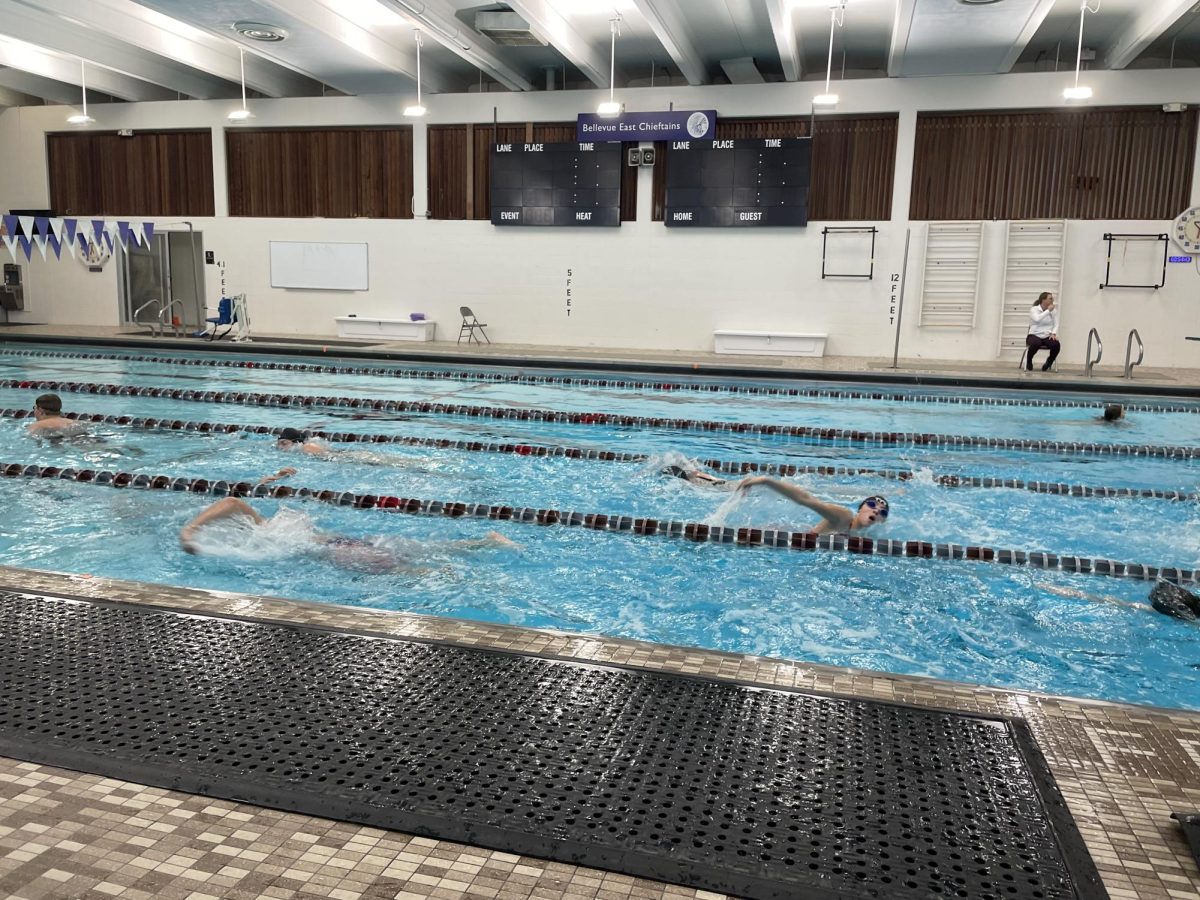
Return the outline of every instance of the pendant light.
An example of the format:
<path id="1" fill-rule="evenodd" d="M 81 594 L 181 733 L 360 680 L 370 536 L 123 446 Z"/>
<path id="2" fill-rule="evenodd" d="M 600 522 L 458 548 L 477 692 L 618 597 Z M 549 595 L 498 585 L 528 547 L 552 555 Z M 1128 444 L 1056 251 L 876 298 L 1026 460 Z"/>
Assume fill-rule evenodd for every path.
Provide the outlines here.
<path id="1" fill-rule="evenodd" d="M 828 52 L 825 92 L 814 97 L 812 103 L 817 106 L 832 107 L 838 104 L 838 95 L 830 92 L 831 70 L 835 28 L 844 25 L 845 0 L 841 0 L 840 3 L 831 8 L 831 23 Z"/>
<path id="2" fill-rule="evenodd" d="M 227 119 L 232 122 L 240 122 L 254 118 L 254 114 L 248 110 L 246 102 L 246 88 L 244 58 L 244 48 L 239 45 L 240 76 L 241 74 L 241 97 L 242 103 L 241 107 L 232 111 L 228 114 Z"/>
<path id="3" fill-rule="evenodd" d="M 414 32 L 416 47 L 417 101 L 415 104 L 407 106 L 403 111 L 403 115 L 407 117 L 420 117 L 426 115 L 427 110 L 422 102 L 421 79 L 421 55 L 422 37 L 420 29 L 416 29 Z"/>
<path id="4" fill-rule="evenodd" d="M 610 20 L 611 43 L 610 66 L 610 97 L 608 101 L 600 103 L 597 109 L 597 115 L 605 117 L 614 117 L 620 114 L 622 107 L 615 99 L 615 41 L 620 32 L 621 17 L 617 15 Z"/>
<path id="5" fill-rule="evenodd" d="M 1093 94 L 1091 87 L 1079 85 L 1079 78 L 1081 65 L 1084 22 L 1085 17 L 1088 12 L 1095 14 L 1100 9 L 1100 0 L 1096 0 L 1096 6 L 1093 10 L 1089 5 L 1088 0 L 1081 0 L 1079 33 L 1077 51 L 1077 59 L 1074 82 L 1073 86 L 1063 89 L 1063 97 L 1067 100 L 1085 100 L 1090 98 Z"/>
<path id="6" fill-rule="evenodd" d="M 86 62 L 81 58 L 82 113 L 75 113 L 68 117 L 67 121 L 69 125 L 80 127 L 86 127 L 94 124 L 96 120 L 88 114 L 87 108 L 86 85 Z"/>

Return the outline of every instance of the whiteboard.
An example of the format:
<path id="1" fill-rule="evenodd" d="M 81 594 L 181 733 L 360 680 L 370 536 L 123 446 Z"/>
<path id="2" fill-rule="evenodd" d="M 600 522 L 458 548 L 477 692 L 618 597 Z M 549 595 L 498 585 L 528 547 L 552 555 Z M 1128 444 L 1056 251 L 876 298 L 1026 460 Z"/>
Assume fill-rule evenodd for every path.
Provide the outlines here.
<path id="1" fill-rule="evenodd" d="M 321 290 L 364 291 L 369 289 L 368 264 L 368 243 L 345 243 L 270 241 L 271 287 L 278 288 Z"/>

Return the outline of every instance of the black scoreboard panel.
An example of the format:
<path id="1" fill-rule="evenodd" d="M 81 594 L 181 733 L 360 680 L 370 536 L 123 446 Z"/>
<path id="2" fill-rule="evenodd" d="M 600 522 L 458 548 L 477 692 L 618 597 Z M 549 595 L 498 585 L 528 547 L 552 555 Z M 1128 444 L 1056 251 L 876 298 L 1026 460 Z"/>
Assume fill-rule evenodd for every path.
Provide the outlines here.
<path id="1" fill-rule="evenodd" d="M 664 221 L 668 227 L 767 227 L 808 225 L 807 204 L 811 165 L 811 138 L 780 139 L 734 139 L 707 141 L 676 141 L 668 143 L 665 213 Z"/>
<path id="2" fill-rule="evenodd" d="M 619 142 L 589 143 L 523 143 L 493 144 L 491 159 L 491 220 L 493 225 L 512 226 L 619 226 L 622 146 Z"/>

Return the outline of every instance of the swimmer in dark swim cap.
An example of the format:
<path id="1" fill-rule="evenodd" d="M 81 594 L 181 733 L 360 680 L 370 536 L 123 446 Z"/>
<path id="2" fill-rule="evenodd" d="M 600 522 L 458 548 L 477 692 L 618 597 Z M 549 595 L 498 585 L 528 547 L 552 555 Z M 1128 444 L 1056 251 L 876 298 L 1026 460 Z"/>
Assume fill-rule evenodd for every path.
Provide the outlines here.
<path id="1" fill-rule="evenodd" d="M 807 490 L 769 476 L 752 476 L 741 481 L 737 486 L 738 491 L 745 491 L 757 485 L 765 486 L 823 516 L 822 520 L 807 533 L 820 535 L 838 532 L 860 531 L 885 521 L 889 514 L 889 503 L 883 496 L 866 497 L 856 510 L 817 499 Z"/>

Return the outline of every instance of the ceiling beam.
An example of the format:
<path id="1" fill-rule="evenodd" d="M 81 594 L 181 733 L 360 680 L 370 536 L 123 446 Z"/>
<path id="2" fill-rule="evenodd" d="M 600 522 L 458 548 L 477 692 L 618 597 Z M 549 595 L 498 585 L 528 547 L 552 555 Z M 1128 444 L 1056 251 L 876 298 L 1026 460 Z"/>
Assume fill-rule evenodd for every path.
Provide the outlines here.
<path id="1" fill-rule="evenodd" d="M 497 54 L 497 45 L 485 36 L 458 24 L 455 18 L 455 8 L 444 0 L 378 0 L 382 4 L 391 8 L 418 24 L 426 34 L 509 89 L 516 91 L 530 91 L 534 89 L 533 84 L 519 72 L 503 61 Z"/>
<path id="2" fill-rule="evenodd" d="M 913 18 L 918 0 L 897 0 L 889 46 L 887 71 L 889 77 L 899 77 L 902 70 L 903 59 Z"/>
<path id="3" fill-rule="evenodd" d="M 15 107 L 35 105 L 33 101 L 38 99 L 23 92 L 0 86 L 0 108 Z M 2 77 L 2 72 L 0 72 L 0 77 Z"/>
<path id="4" fill-rule="evenodd" d="M 81 66 L 78 59 L 62 57 L 21 41 L 0 37 L 0 64 L 78 87 L 81 83 Z M 99 66 L 89 66 L 87 77 L 88 87 L 111 96 L 130 101 L 174 100 L 178 98 L 175 92 Z M 78 102 L 79 96 L 73 100 L 67 102 Z"/>
<path id="5" fill-rule="evenodd" d="M 784 76 L 786 81 L 798 81 L 802 74 L 802 67 L 793 17 L 793 7 L 785 0 L 765 0 Z"/>
<path id="6" fill-rule="evenodd" d="M 416 82 L 417 58 L 415 41 L 409 41 L 403 46 L 397 46 L 379 37 L 368 27 L 360 25 L 340 10 L 338 0 L 265 0 L 266 4 L 300 20 L 357 54 L 387 69 L 405 76 Z M 442 71 L 423 60 L 421 64 L 421 85 L 431 93 L 454 91 L 459 86 Z M 316 73 L 319 79 L 340 90 L 335 78 Z M 264 52 L 269 52 L 269 45 L 264 45 Z"/>
<path id="7" fill-rule="evenodd" d="M 212 77 L 146 50 L 145 45 L 130 43 L 129 37 L 115 38 L 106 23 L 92 22 L 78 24 L 57 14 L 51 10 L 69 8 L 73 18 L 75 13 L 90 11 L 84 6 L 31 8 L 22 0 L 0 0 L 0 11 L 5 35 L 68 55 L 83 58 L 112 70 L 153 83 L 176 93 L 200 99 L 229 98 L 237 93 L 236 87 L 221 79 Z"/>
<path id="8" fill-rule="evenodd" d="M 177 69 L 207 73 L 202 77 L 214 84 L 227 84 L 231 89 L 240 84 L 239 58 L 235 44 L 145 6 L 123 0 L 90 0 L 68 4 L 46 4 L 40 0 L 15 0 L 24 5 L 46 10 L 62 19 L 142 50 L 144 56 L 152 56 L 175 64 Z M 246 81 L 248 87 L 267 97 L 318 95 L 321 89 L 320 83 L 255 55 L 246 57 Z M 202 87 L 192 90 L 162 81 L 163 85 L 198 98 L 204 98 Z M 215 97 L 233 96 L 226 91 L 211 95 Z"/>
<path id="9" fill-rule="evenodd" d="M 1056 0 L 1039 0 L 1038 4 L 1030 13 L 1018 37 L 1013 43 L 1001 64 L 997 69 L 997 74 L 1009 73 L 1056 4 Z"/>
<path id="10" fill-rule="evenodd" d="M 561 53 L 565 58 L 579 69 L 597 88 L 610 88 L 610 60 L 608 55 L 596 53 L 589 43 L 545 0 L 508 0 L 507 5 L 529 23 L 531 30 Z"/>
<path id="11" fill-rule="evenodd" d="M 1118 31 L 1119 38 L 1104 51 L 1104 63 L 1111 69 L 1124 69 L 1129 65 L 1156 40 L 1195 7 L 1195 0 L 1155 0 L 1151 2 L 1143 4 L 1140 11 L 1135 15 L 1129 25 Z"/>
<path id="12" fill-rule="evenodd" d="M 708 81 L 707 68 L 692 41 L 686 21 L 673 0 L 633 0 L 636 7 L 690 85 L 701 85 Z"/>
<path id="13" fill-rule="evenodd" d="M 0 52 L 0 88 L 6 88 L 29 96 L 56 103 L 68 105 L 76 105 L 80 103 L 81 95 L 79 87 L 68 85 L 58 81 L 14 68 L 9 68 L 3 64 L 2 52 Z"/>

